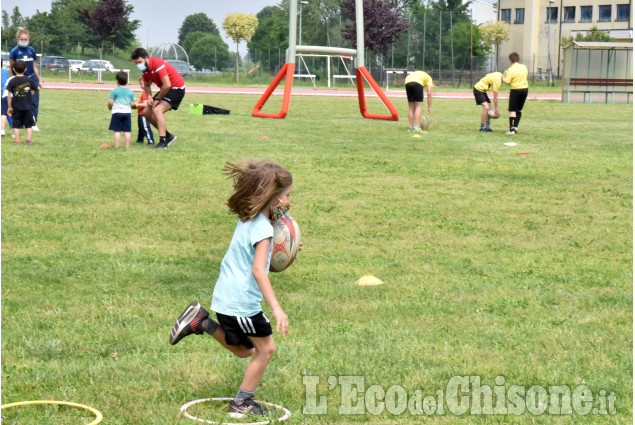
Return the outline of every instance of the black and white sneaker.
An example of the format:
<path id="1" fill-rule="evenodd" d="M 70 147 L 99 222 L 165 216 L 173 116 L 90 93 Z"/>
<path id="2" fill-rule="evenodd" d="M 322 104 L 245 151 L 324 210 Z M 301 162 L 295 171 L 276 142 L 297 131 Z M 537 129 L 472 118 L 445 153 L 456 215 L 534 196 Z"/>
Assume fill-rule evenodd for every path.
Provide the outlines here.
<path id="1" fill-rule="evenodd" d="M 270 411 L 257 403 L 256 403 L 253 396 L 242 403 L 236 403 L 233 399 L 230 403 L 228 411 L 229 412 L 229 416 L 235 419 L 243 418 L 247 415 L 250 414 L 262 416 L 270 416 Z"/>
<path id="2" fill-rule="evenodd" d="M 177 140 L 177 136 L 173 135 L 174 134 L 169 134 L 169 135 L 166 139 L 167 146 L 169 146 Z"/>
<path id="3" fill-rule="evenodd" d="M 171 345 L 175 345 L 183 338 L 194 333 L 200 334 L 203 332 L 199 325 L 206 319 L 209 317 L 209 313 L 203 308 L 199 302 L 195 301 L 190 304 L 176 321 L 171 330 L 170 333 L 169 341 Z"/>
<path id="4" fill-rule="evenodd" d="M 153 146 L 153 149 L 167 149 L 168 147 L 168 146 L 167 142 L 161 141 L 159 143 Z"/>

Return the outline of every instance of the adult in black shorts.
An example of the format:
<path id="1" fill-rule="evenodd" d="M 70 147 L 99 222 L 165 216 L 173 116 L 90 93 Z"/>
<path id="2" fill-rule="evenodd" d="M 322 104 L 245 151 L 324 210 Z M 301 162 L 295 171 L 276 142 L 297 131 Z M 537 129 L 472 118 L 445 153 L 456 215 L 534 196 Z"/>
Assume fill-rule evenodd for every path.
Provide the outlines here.
<path id="1" fill-rule="evenodd" d="M 177 110 L 185 94 L 185 83 L 181 75 L 176 71 L 172 65 L 160 58 L 150 57 L 145 49 L 141 48 L 137 48 L 132 52 L 131 57 L 133 62 L 142 73 L 142 78 L 144 82 L 144 90 L 148 99 L 148 107 L 144 108 L 144 114 L 146 117 L 158 131 L 159 135 L 159 143 L 154 147 L 160 149 L 169 147 L 178 137 L 168 132 L 166 122 L 165 113 L 171 110 Z M 151 84 L 154 83 L 159 87 L 159 92 L 152 96 Z"/>

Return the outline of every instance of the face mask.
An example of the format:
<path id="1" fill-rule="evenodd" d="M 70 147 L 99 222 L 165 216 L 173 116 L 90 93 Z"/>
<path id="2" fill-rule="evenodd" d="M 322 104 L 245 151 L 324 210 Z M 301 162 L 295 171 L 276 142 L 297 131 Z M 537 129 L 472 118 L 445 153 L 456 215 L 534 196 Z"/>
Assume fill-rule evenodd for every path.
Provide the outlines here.
<path id="1" fill-rule="evenodd" d="M 25 42 L 19 41 L 18 44 L 21 47 L 26 47 L 30 44 L 29 43 L 28 41 Z"/>
<path id="2" fill-rule="evenodd" d="M 139 70 L 141 71 L 145 71 L 147 68 L 146 64 L 145 63 L 141 63 L 136 65 Z"/>
<path id="3" fill-rule="evenodd" d="M 272 221 L 275 221 L 287 213 L 290 208 L 290 204 L 289 203 L 285 203 L 278 198 L 280 202 L 274 207 L 273 205 L 271 208 L 271 213 Z"/>

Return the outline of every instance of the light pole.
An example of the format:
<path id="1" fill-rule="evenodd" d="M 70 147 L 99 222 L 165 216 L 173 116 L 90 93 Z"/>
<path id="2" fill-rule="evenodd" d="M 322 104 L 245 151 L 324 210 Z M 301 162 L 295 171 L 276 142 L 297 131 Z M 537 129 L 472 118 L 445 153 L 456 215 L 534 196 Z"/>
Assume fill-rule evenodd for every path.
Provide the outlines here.
<path id="1" fill-rule="evenodd" d="M 149 40 L 150 30 L 155 28 L 153 27 L 155 26 L 149 25 L 146 29 L 146 50 L 149 50 Z"/>
<path id="2" fill-rule="evenodd" d="M 299 23 L 299 40 L 298 44 L 302 46 L 302 18 L 303 12 L 302 14 L 303 6 L 304 4 L 308 4 L 308 1 L 299 1 L 300 5 L 299 16 L 300 14 Z M 298 67 L 297 65 L 298 70 L 298 74 L 302 74 L 302 70 L 300 65 L 300 61 L 301 57 L 299 55 L 298 58 Z"/>
<path id="3" fill-rule="evenodd" d="M 548 22 L 548 76 L 549 87 L 553 86 L 552 70 L 551 59 L 551 47 L 550 49 L 551 43 L 551 21 L 552 11 L 554 0 L 549 0 Z"/>

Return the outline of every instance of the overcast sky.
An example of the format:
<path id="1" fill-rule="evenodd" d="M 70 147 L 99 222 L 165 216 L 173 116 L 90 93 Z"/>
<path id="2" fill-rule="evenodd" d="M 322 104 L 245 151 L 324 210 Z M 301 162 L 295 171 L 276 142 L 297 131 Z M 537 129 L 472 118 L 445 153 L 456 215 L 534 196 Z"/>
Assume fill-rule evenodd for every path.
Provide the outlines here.
<path id="1" fill-rule="evenodd" d="M 126 0 L 127 3 L 133 5 L 134 9 L 131 18 L 139 20 L 141 24 L 136 33 L 137 37 L 144 47 L 148 44 L 153 47 L 166 42 L 178 42 L 178 31 L 187 15 L 203 12 L 214 21 L 230 50 L 235 50 L 235 43 L 228 38 L 222 28 L 222 23 L 226 15 L 232 12 L 251 13 L 256 14 L 266 6 L 279 4 L 281 0 L 236 0 L 228 1 L 210 0 L 206 1 L 196 0 L 178 0 L 174 1 L 160 0 Z M 2 10 L 6 10 L 10 16 L 16 4 L 23 16 L 30 17 L 38 10 L 42 12 L 49 12 L 51 0 L 2 0 Z M 239 47 L 241 55 L 247 53 L 246 43 L 242 42 Z"/>

